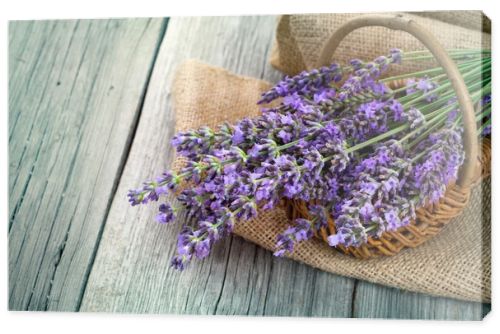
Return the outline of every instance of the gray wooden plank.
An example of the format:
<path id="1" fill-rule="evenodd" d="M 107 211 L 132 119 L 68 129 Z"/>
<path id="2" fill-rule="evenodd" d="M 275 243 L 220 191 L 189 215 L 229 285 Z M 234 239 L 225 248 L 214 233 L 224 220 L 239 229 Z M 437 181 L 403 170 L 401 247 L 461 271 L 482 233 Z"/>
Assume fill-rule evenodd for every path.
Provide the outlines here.
<path id="1" fill-rule="evenodd" d="M 11 22 L 9 28 L 9 207 L 10 212 L 9 249 L 9 308 L 13 310 L 78 310 L 103 225 L 127 155 L 159 43 L 163 34 L 166 20 L 160 19 L 122 20 L 37 21 Z"/>
<path id="2" fill-rule="evenodd" d="M 195 261 L 185 272 L 177 272 L 169 268 L 169 261 L 175 250 L 176 237 L 180 229 L 180 223 L 169 227 L 157 225 L 154 220 L 155 210 L 150 207 L 129 207 L 125 196 L 128 189 L 136 187 L 145 179 L 160 173 L 172 162 L 173 154 L 168 143 L 173 134 L 174 118 L 170 97 L 172 80 L 176 67 L 187 58 L 197 58 L 214 65 L 223 67 L 240 74 L 275 81 L 281 76 L 267 63 L 276 23 L 276 17 L 261 16 L 257 17 L 229 17 L 171 18 L 152 76 L 138 128 L 125 169 L 112 205 L 82 303 L 81 311 L 134 312 L 193 314 L 308 315 L 350 317 L 353 280 L 322 272 L 292 261 L 274 258 L 271 253 L 237 237 L 231 238 L 216 246 L 211 256 L 203 261 Z"/>
<path id="3" fill-rule="evenodd" d="M 412 319 L 455 320 L 481 320 L 489 311 L 490 305 L 486 304 L 456 300 L 448 298 L 436 297 L 401 290 L 361 281 L 357 283 L 354 301 L 353 317 L 366 318 Z"/>
<path id="4" fill-rule="evenodd" d="M 329 273 L 320 271 L 304 265 L 298 265 L 293 261 L 288 259 L 281 261 L 276 261 L 277 265 L 273 267 L 269 281 L 268 294 L 265 305 L 265 315 L 276 316 L 343 317 L 350 317 L 352 308 L 352 296 L 355 280 L 344 277 L 340 277 Z"/>
<path id="5" fill-rule="evenodd" d="M 330 274 L 293 261 L 288 259 L 273 259 L 269 252 L 256 246 L 254 256 L 241 249 L 249 247 L 248 243 L 240 238 L 233 238 L 223 289 L 217 307 L 216 314 L 282 316 L 346 317 L 350 317 L 354 280 Z M 262 261 L 270 257 L 270 261 Z"/>

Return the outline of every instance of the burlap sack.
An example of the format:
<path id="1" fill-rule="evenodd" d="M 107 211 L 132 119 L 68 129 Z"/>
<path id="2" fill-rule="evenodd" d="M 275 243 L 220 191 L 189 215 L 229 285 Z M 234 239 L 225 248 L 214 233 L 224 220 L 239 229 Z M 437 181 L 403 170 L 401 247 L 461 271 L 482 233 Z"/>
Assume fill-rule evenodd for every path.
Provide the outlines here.
<path id="1" fill-rule="evenodd" d="M 412 14 L 430 18 L 445 22 L 462 27 L 474 30 L 481 30 L 486 33 L 491 34 L 491 20 L 482 13 L 482 11 L 476 10 L 455 10 L 451 11 L 436 11 L 414 12 L 410 13 Z"/>
<path id="2" fill-rule="evenodd" d="M 280 17 L 277 28 L 275 44 L 273 46 L 270 58 L 271 64 L 285 74 L 294 75 L 307 68 L 314 68 L 324 44 L 337 28 L 350 19 L 361 14 L 342 13 L 344 14 L 320 14 L 286 15 Z M 405 13 L 405 16 L 413 19 L 429 30 L 442 44 L 446 49 L 465 48 L 479 49 L 480 48 L 491 48 L 491 34 L 482 32 L 483 22 L 490 22 L 480 11 L 450 11 L 446 12 L 430 12 L 409 14 Z M 392 48 L 399 48 L 405 51 L 421 50 L 426 48 L 417 39 L 405 32 L 399 31 L 394 31 L 381 27 L 367 27 L 352 31 L 342 42 L 332 58 L 337 62 L 344 63 L 353 58 L 359 58 L 365 60 L 370 60 L 380 55 L 388 54 L 388 50 Z M 403 67 L 394 67 L 390 74 L 409 71 L 414 71 L 431 66 L 432 62 L 419 61 L 407 64 Z M 446 23 L 451 21 L 455 24 Z"/>
<path id="3" fill-rule="evenodd" d="M 395 256 L 366 260 L 360 260 L 341 254 L 322 241 L 314 239 L 303 243 L 296 249 L 291 258 L 326 271 L 412 291 L 474 301 L 490 301 L 490 261 L 491 257 L 490 238 L 490 182 L 488 178 L 482 185 L 475 188 L 469 205 L 461 217 L 448 224 L 440 234 L 418 248 L 405 250 Z M 180 131 L 199 127 L 203 125 L 216 126 L 224 121 L 233 122 L 245 116 L 254 116 L 260 114 L 256 102 L 263 91 L 270 87 L 269 83 L 256 79 L 234 75 L 225 70 L 189 60 L 178 69 L 174 84 L 173 92 L 176 114 L 176 130 Z M 237 224 L 235 234 L 273 251 L 276 240 L 276 236 L 286 228 L 288 220 L 282 208 L 271 211 L 261 211 L 257 220 Z M 178 159 L 176 165 L 180 164 L 182 160 Z"/>

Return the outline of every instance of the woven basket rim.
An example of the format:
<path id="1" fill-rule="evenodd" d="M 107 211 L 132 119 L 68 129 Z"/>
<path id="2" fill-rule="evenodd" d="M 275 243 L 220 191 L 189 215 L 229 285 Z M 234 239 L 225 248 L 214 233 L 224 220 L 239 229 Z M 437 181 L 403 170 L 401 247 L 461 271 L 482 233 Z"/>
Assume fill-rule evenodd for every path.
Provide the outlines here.
<path id="1" fill-rule="evenodd" d="M 409 225 L 402 227 L 395 231 L 384 232 L 380 238 L 368 238 L 368 242 L 358 247 L 347 247 L 340 245 L 335 248 L 346 254 L 365 259 L 381 256 L 392 256 L 404 249 L 417 247 L 439 233 L 444 226 L 448 224 L 451 220 L 461 214 L 463 209 L 468 203 L 472 188 L 480 184 L 481 180 L 491 174 L 491 138 L 485 137 L 481 142 L 481 152 L 476 164 L 476 172 L 471 186 L 464 187 L 456 183 L 449 184 L 445 194 L 437 204 L 417 208 L 417 220 L 412 220 Z M 310 217 L 306 202 L 299 200 L 284 199 L 283 203 L 289 219 L 304 218 L 309 219 Z M 315 237 L 321 239 L 327 243 L 328 236 L 336 234 L 335 221 L 329 216 L 327 227 L 314 232 Z"/>

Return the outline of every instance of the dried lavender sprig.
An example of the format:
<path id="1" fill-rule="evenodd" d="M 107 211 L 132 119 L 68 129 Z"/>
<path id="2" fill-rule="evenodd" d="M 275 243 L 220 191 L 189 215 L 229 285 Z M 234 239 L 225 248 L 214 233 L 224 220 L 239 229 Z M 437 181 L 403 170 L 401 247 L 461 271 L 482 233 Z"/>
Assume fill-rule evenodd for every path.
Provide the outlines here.
<path id="1" fill-rule="evenodd" d="M 329 212 L 332 207 L 332 203 L 325 206 L 317 204 L 310 204 L 308 208 L 309 213 L 312 218 L 308 219 L 299 218 L 295 220 L 293 225 L 277 236 L 277 241 L 275 247 L 276 250 L 273 254 L 274 256 L 281 257 L 288 253 L 292 253 L 296 245 L 301 242 L 311 239 L 315 231 L 319 231 L 323 228 L 327 227 L 328 223 L 328 218 Z"/>
<path id="2" fill-rule="evenodd" d="M 423 143 L 418 149 L 420 153 L 412 160 L 400 155 L 403 151 L 401 146 L 395 142 L 386 146 L 380 146 L 381 151 L 374 156 L 366 159 L 358 166 L 357 171 L 351 178 L 355 180 L 354 186 L 359 187 L 357 191 L 353 191 L 353 186 L 349 184 L 349 195 L 340 206 L 339 210 L 335 212 L 337 233 L 328 238 L 330 245 L 358 246 L 367 240 L 369 236 L 376 237 L 387 231 L 391 231 L 408 224 L 415 216 L 415 208 L 429 201 L 434 202 L 444 195 L 445 186 L 457 176 L 458 168 L 463 161 L 464 154 L 461 141 L 457 131 L 445 129 L 431 136 L 427 143 Z M 407 168 L 421 158 L 425 161 L 412 168 Z M 397 195 L 402 190 L 405 196 Z M 401 171 L 408 176 L 400 176 Z"/>
<path id="3" fill-rule="evenodd" d="M 429 94 L 426 95 L 432 94 L 431 93 L 430 92 Z M 434 94 L 433 92 L 432 95 L 433 94 Z M 449 85 L 448 84 L 448 86 L 449 86 Z M 443 86 L 443 88 L 444 88 L 444 87 Z M 236 129 L 237 129 L 237 128 L 236 127 Z M 212 137 L 213 137 L 213 136 L 212 135 Z M 233 135 L 233 137 L 234 137 L 234 136 Z"/>
<path id="4" fill-rule="evenodd" d="M 416 149 L 421 149 L 425 147 L 432 147 L 432 149 L 425 149 L 427 153 L 422 156 L 422 162 L 414 167 L 411 176 L 411 182 L 413 182 L 413 188 L 419 197 L 415 205 L 420 206 L 424 205 L 428 202 L 433 203 L 437 202 L 443 195 L 449 182 L 456 179 L 459 168 L 463 162 L 465 155 L 463 149 L 462 140 L 458 130 L 450 129 L 443 129 L 438 132 L 430 135 L 426 141 L 422 141 Z"/>
<path id="5" fill-rule="evenodd" d="M 240 160 L 245 162 L 248 157 L 244 151 L 237 147 L 232 147 L 235 151 L 236 158 L 226 160 L 217 162 L 219 160 L 216 157 L 208 156 L 211 162 L 189 162 L 189 168 L 184 168 L 180 174 L 172 173 L 174 172 L 165 173 L 155 181 L 146 182 L 142 188 L 137 190 L 131 190 L 128 196 L 132 205 L 136 205 L 142 203 L 144 204 L 152 200 L 156 201 L 160 195 L 165 193 L 169 190 L 175 190 L 182 181 L 192 179 L 193 177 L 198 178 L 200 175 L 216 165 L 217 168 L 222 168 L 227 165 L 235 163 Z M 328 131 L 328 126 L 333 123 L 331 121 L 322 123 L 320 122 L 316 124 L 316 128 L 312 128 L 312 133 L 299 139 L 280 146 L 273 144 L 273 151 L 277 153 L 297 144 L 302 140 L 309 140 L 313 138 L 317 132 Z M 261 155 L 266 152 L 262 150 L 268 146 L 259 144 L 253 146 L 253 150 L 259 146 L 261 150 L 257 153 Z M 251 150 L 247 153 L 252 154 Z M 207 155 L 202 156 L 207 158 Z"/>
<path id="6" fill-rule="evenodd" d="M 216 221 L 205 220 L 200 223 L 201 227 L 197 230 L 193 230 L 192 228 L 185 225 L 178 237 L 177 248 L 177 253 L 171 260 L 171 266 L 178 270 L 184 270 L 194 256 L 199 259 L 202 259 L 208 256 L 214 244 L 227 234 L 231 232 L 234 224 L 234 216 L 239 213 L 237 209 L 235 212 L 228 212 L 225 216 L 221 217 Z"/>
<path id="7" fill-rule="evenodd" d="M 198 162 L 191 162 L 191 170 L 195 170 L 197 189 L 205 188 L 199 199 L 183 197 L 189 201 L 193 200 L 195 205 L 201 205 L 200 209 L 205 210 L 206 219 L 216 219 L 211 215 L 216 214 L 216 209 L 231 204 L 231 209 L 241 208 L 243 213 L 240 218 L 248 218 L 256 213 L 256 202 L 260 199 L 265 202 L 270 190 L 274 195 L 296 197 L 304 196 L 301 187 L 306 187 L 309 198 L 324 198 L 326 193 L 316 191 L 316 188 L 322 188 L 326 182 L 330 200 L 337 196 L 335 191 L 331 194 L 331 187 L 338 188 L 334 183 L 330 184 L 343 174 L 347 167 L 357 163 L 357 156 L 365 156 L 365 147 L 356 146 L 363 150 L 362 154 L 353 155 L 349 161 L 342 163 L 342 156 L 347 156 L 348 150 L 353 150 L 344 144 L 344 140 L 336 137 L 331 138 L 338 143 L 331 147 L 331 139 L 324 140 L 321 133 L 318 137 L 312 136 L 297 143 L 297 147 L 303 150 L 320 149 L 315 155 L 313 150 L 304 162 L 294 162 L 294 158 L 303 159 L 299 156 L 294 156 L 297 151 L 291 150 L 292 146 L 288 145 L 289 150 L 285 156 L 284 164 L 276 169 L 272 169 L 278 164 L 265 162 L 268 157 L 278 158 L 279 149 L 280 145 L 272 140 L 267 144 L 261 142 L 262 147 L 256 151 L 260 154 L 250 156 L 244 166 L 249 169 L 249 177 L 244 177 L 243 188 L 238 185 L 237 195 L 228 193 L 227 198 L 223 197 L 223 202 L 219 203 L 216 195 L 218 192 L 209 184 L 225 170 L 222 161 L 227 161 L 216 155 L 211 155 L 210 148 L 206 153 L 198 154 L 196 158 L 201 158 Z M 201 243 L 200 236 L 204 234 L 197 229 L 192 236 L 197 241 L 199 256 L 204 257 L 209 251 L 210 242 Z M 398 224 L 399 214 L 404 215 L 404 213 L 386 210 L 385 220 L 393 225 Z M 363 227 L 358 233 L 369 233 L 378 229 L 378 225 L 371 223 Z M 274 170 L 277 174 L 264 175 L 259 172 L 260 164 Z M 302 124 L 308 128 L 317 130 L 322 128 L 317 121 Z M 439 117 L 443 117 L 443 114 L 430 112 L 428 117 L 434 120 Z M 154 200 L 158 195 L 155 191 L 153 196 L 146 195 L 147 200 Z M 161 206 L 161 214 L 170 213 L 167 207 Z M 393 206 L 401 203 L 401 199 L 394 198 L 394 203 L 388 203 Z M 373 127 L 383 127 L 386 123 L 373 123 Z M 189 255 L 180 255 L 190 257 L 197 252 L 195 248 Z M 370 139 L 378 138 L 372 144 L 385 138 L 377 136 Z M 257 189 L 258 198 L 250 199 Z M 188 192 L 186 196 L 196 196 L 194 192 Z M 349 188 L 349 181 L 341 186 Z M 202 180 L 201 176 L 202 172 L 207 174 Z M 347 222 L 342 227 L 350 227 Z M 353 117 L 363 116 L 354 113 Z M 282 180 L 280 175 L 287 176 Z M 289 140 L 283 137 L 283 142 Z M 246 195 L 240 195 L 242 190 Z M 361 122 L 366 121 L 362 117 Z M 389 126 L 394 127 L 393 122 Z M 224 177 L 230 177 L 230 173 Z M 150 191 L 151 185 L 147 185 Z M 186 251 L 182 247 L 181 252 Z M 197 207 L 192 209 L 199 210 Z"/>
<path id="8" fill-rule="evenodd" d="M 257 104 L 268 103 L 280 97 L 282 97 L 296 93 L 309 93 L 313 90 L 327 85 L 332 82 L 339 82 L 342 78 L 342 69 L 338 64 L 334 63 L 327 67 L 326 66 L 316 70 L 309 71 L 304 71 L 293 77 L 286 77 L 270 90 L 262 95 L 261 99 L 260 99 Z"/>
<path id="9" fill-rule="evenodd" d="M 347 102 L 352 99 L 363 90 L 367 90 L 377 92 L 382 85 L 375 81 L 381 74 L 387 70 L 390 64 L 401 64 L 401 50 L 397 49 L 392 49 L 389 56 L 381 56 L 377 58 L 372 62 L 365 63 L 357 59 L 351 60 L 350 64 L 354 72 L 343 84 L 339 89 L 338 98 L 340 101 Z"/>
<path id="10" fill-rule="evenodd" d="M 206 154 L 215 149 L 228 148 L 231 144 L 238 144 L 242 143 L 245 136 L 241 129 L 241 125 L 238 123 L 233 126 L 226 124 L 222 126 L 220 131 L 212 131 L 206 128 L 181 133 L 175 136 L 172 142 L 179 153 L 193 159 L 201 155 Z M 295 109 L 299 111 L 304 110 L 302 113 L 310 113 L 313 109 L 314 104 L 322 103 L 331 104 L 331 96 L 319 94 L 314 95 L 314 101 L 310 101 L 307 96 L 299 96 L 295 94 L 291 94 L 284 101 L 285 105 L 293 110 Z M 362 103 L 368 99 L 372 99 L 383 94 L 388 92 L 384 85 L 372 85 L 367 88 L 372 90 L 358 92 L 351 98 L 358 103 Z M 280 127 L 273 124 L 264 129 L 257 127 L 253 127 L 251 131 L 255 131 L 254 136 L 266 135 L 267 129 L 273 129 L 278 132 Z M 269 122 L 269 118 L 276 117 L 266 111 L 266 114 L 256 119 L 254 123 Z M 394 61 L 386 57 L 381 57 L 385 61 L 375 65 L 379 67 L 385 64 Z M 249 121 L 242 120 L 243 127 L 248 127 Z M 289 117 L 291 113 L 284 113 L 285 116 Z M 375 87 L 379 87 L 377 92 L 374 91 Z M 331 88 L 324 91 L 331 91 L 335 93 Z M 336 104 L 335 108 L 343 103 Z M 309 108 L 308 112 L 303 108 Z M 246 136 L 250 135 L 246 132 Z"/>
<path id="11" fill-rule="evenodd" d="M 433 79 L 432 81 L 427 77 L 425 76 L 415 81 L 416 88 L 413 87 L 412 80 L 411 78 L 407 84 L 412 91 L 407 91 L 407 95 L 398 100 L 406 107 L 416 103 L 425 98 L 428 102 L 432 102 L 436 100 L 439 92 L 451 88 L 451 83 L 448 79 L 443 85 L 438 85 Z M 483 67 L 475 67 L 470 70 L 462 72 L 462 76 L 466 82 L 476 81 L 477 76 L 487 72 L 491 63 L 491 60 L 487 60 L 481 63 Z M 424 94 L 419 94 L 420 91 Z"/>
<path id="12" fill-rule="evenodd" d="M 158 200 L 158 196 L 164 193 L 166 193 L 167 189 L 175 189 L 180 182 L 184 179 L 189 179 L 194 175 L 201 175 L 202 172 L 210 168 L 211 164 L 193 163 L 192 168 L 178 175 L 171 173 L 163 173 L 163 179 L 159 178 L 156 182 L 147 182 L 142 190 L 133 190 L 129 192 L 129 199 L 132 205 L 135 205 L 141 203 L 146 203 L 151 200 Z M 371 140 L 349 148 L 345 151 L 345 156 L 350 153 L 375 143 L 380 140 L 387 138 L 407 128 L 411 128 L 412 124 L 403 124 L 403 125 L 390 131 L 384 133 L 374 138 L 378 140 Z M 300 139 L 281 146 L 274 145 L 273 151 L 278 152 L 293 146 L 299 143 Z M 221 161 L 219 168 L 221 168 L 226 165 L 237 162 L 237 159 L 229 159 L 231 160 Z M 323 162 L 327 162 L 339 157 L 337 154 L 323 158 Z M 307 137 L 301 139 L 309 140 L 313 138 L 313 134 Z M 247 156 L 241 156 L 244 160 Z M 241 154 L 246 154 L 240 150 Z"/>
<path id="13" fill-rule="evenodd" d="M 423 76 L 429 76 L 431 80 L 438 81 L 442 80 L 447 78 L 447 74 L 444 72 L 444 68 L 440 67 L 437 67 L 430 70 L 421 71 L 423 72 L 420 76 L 418 72 L 410 74 L 413 76 L 407 78 L 417 78 Z M 477 68 L 477 67 L 483 61 L 475 59 L 475 60 L 464 62 L 456 66 L 462 74 L 469 70 Z M 395 94 L 402 92 L 406 92 L 407 89 L 417 85 L 417 81 L 413 85 L 406 83 L 406 85 L 392 91 Z M 379 80 L 384 82 L 398 80 L 399 76 L 393 77 L 395 76 L 384 79 Z M 434 75 L 438 73 L 438 75 Z"/>
<path id="14" fill-rule="evenodd" d="M 195 163 L 191 171 L 187 171 L 179 175 L 173 174 L 164 174 L 165 180 L 151 183 L 146 183 L 142 191 L 131 191 L 129 194 L 129 198 L 132 204 L 146 203 L 151 200 L 158 200 L 158 195 L 166 192 L 165 185 L 168 184 L 169 180 L 174 180 L 174 184 L 169 184 L 168 188 L 172 189 L 182 181 L 180 180 L 192 178 L 192 174 L 199 175 L 210 167 L 211 165 Z M 373 144 L 409 128 L 416 127 L 411 124 L 404 124 L 399 127 L 393 129 L 365 142 L 346 149 L 345 154 L 351 153 L 358 150 Z M 276 152 L 292 147 L 300 142 L 301 138 L 288 144 L 277 146 L 273 149 Z M 322 159 L 325 163 L 338 157 L 338 155 L 333 155 Z M 221 166 L 237 162 L 236 161 L 238 160 L 233 159 L 221 162 Z M 301 139 L 307 140 L 312 139 L 313 135 Z M 451 110 L 456 104 L 444 109 L 446 110 Z M 414 131 L 410 133 L 412 137 L 417 133 Z M 432 114 L 427 116 L 427 118 L 435 115 Z M 434 113 L 443 112 L 439 110 Z M 243 155 L 245 153 L 241 151 Z"/>
<path id="15" fill-rule="evenodd" d="M 387 68 L 390 63 L 401 63 L 401 50 L 397 49 L 392 49 L 389 56 L 386 57 L 382 56 L 377 58 L 374 62 L 364 63 L 357 59 L 351 60 L 349 67 L 341 68 L 336 62 L 327 67 L 322 67 L 318 70 L 313 70 L 309 72 L 305 71 L 293 77 L 286 77 L 270 90 L 262 95 L 259 104 L 268 103 L 280 97 L 291 95 L 295 93 L 310 94 L 314 94 L 318 89 L 327 87 L 330 83 L 342 81 L 343 74 L 352 70 L 358 71 L 355 78 L 359 77 L 365 79 L 367 76 L 376 77 Z M 354 90 L 345 88 L 345 98 L 350 97 L 357 88 L 357 84 Z M 351 84 L 354 84 L 357 79 L 353 79 Z M 342 97 L 340 100 L 343 101 Z"/>

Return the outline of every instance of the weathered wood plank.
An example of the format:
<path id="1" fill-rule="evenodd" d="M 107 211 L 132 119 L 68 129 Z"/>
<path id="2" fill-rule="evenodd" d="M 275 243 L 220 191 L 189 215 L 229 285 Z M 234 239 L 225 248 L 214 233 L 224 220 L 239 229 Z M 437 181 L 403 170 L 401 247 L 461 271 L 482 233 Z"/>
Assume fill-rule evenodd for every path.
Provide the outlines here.
<path id="1" fill-rule="evenodd" d="M 370 283 L 361 281 L 357 283 L 354 301 L 353 316 L 363 318 L 416 319 L 455 320 L 480 320 L 488 313 L 490 308 L 489 304 L 462 301 L 446 298 L 434 297 L 422 294 L 414 293 Z"/>
<path id="2" fill-rule="evenodd" d="M 10 23 L 9 46 L 9 202 L 10 215 L 9 246 L 9 308 L 13 310 L 77 310 L 79 305 L 112 198 L 127 155 L 159 43 L 164 32 L 166 20 L 157 19 L 129 20 L 34 21 Z"/>
<path id="3" fill-rule="evenodd" d="M 176 237 L 181 225 L 165 227 L 154 222 L 155 211 L 150 207 L 130 208 L 125 197 L 127 190 L 137 186 L 144 179 L 158 174 L 172 162 L 173 154 L 168 142 L 173 134 L 174 118 L 170 96 L 172 79 L 177 65 L 189 58 L 197 58 L 240 74 L 276 81 L 281 76 L 267 63 L 275 29 L 275 17 L 250 17 L 175 18 L 171 20 L 157 60 L 132 148 L 110 212 L 82 304 L 81 311 L 151 312 L 156 313 L 224 314 L 327 316 L 350 317 L 353 280 L 322 272 L 289 260 L 276 259 L 268 252 L 237 237 L 231 238 L 216 246 L 210 258 L 192 263 L 188 269 L 180 273 L 169 268 L 169 261 L 175 250 Z"/>
<path id="4" fill-rule="evenodd" d="M 350 317 L 352 306 L 352 295 L 355 280 L 349 278 L 341 277 L 317 270 L 307 266 L 301 265 L 297 266 L 295 262 L 288 260 L 282 261 L 276 260 L 273 264 L 273 269 L 271 274 L 265 306 L 265 315 L 278 316 L 341 317 Z"/>

